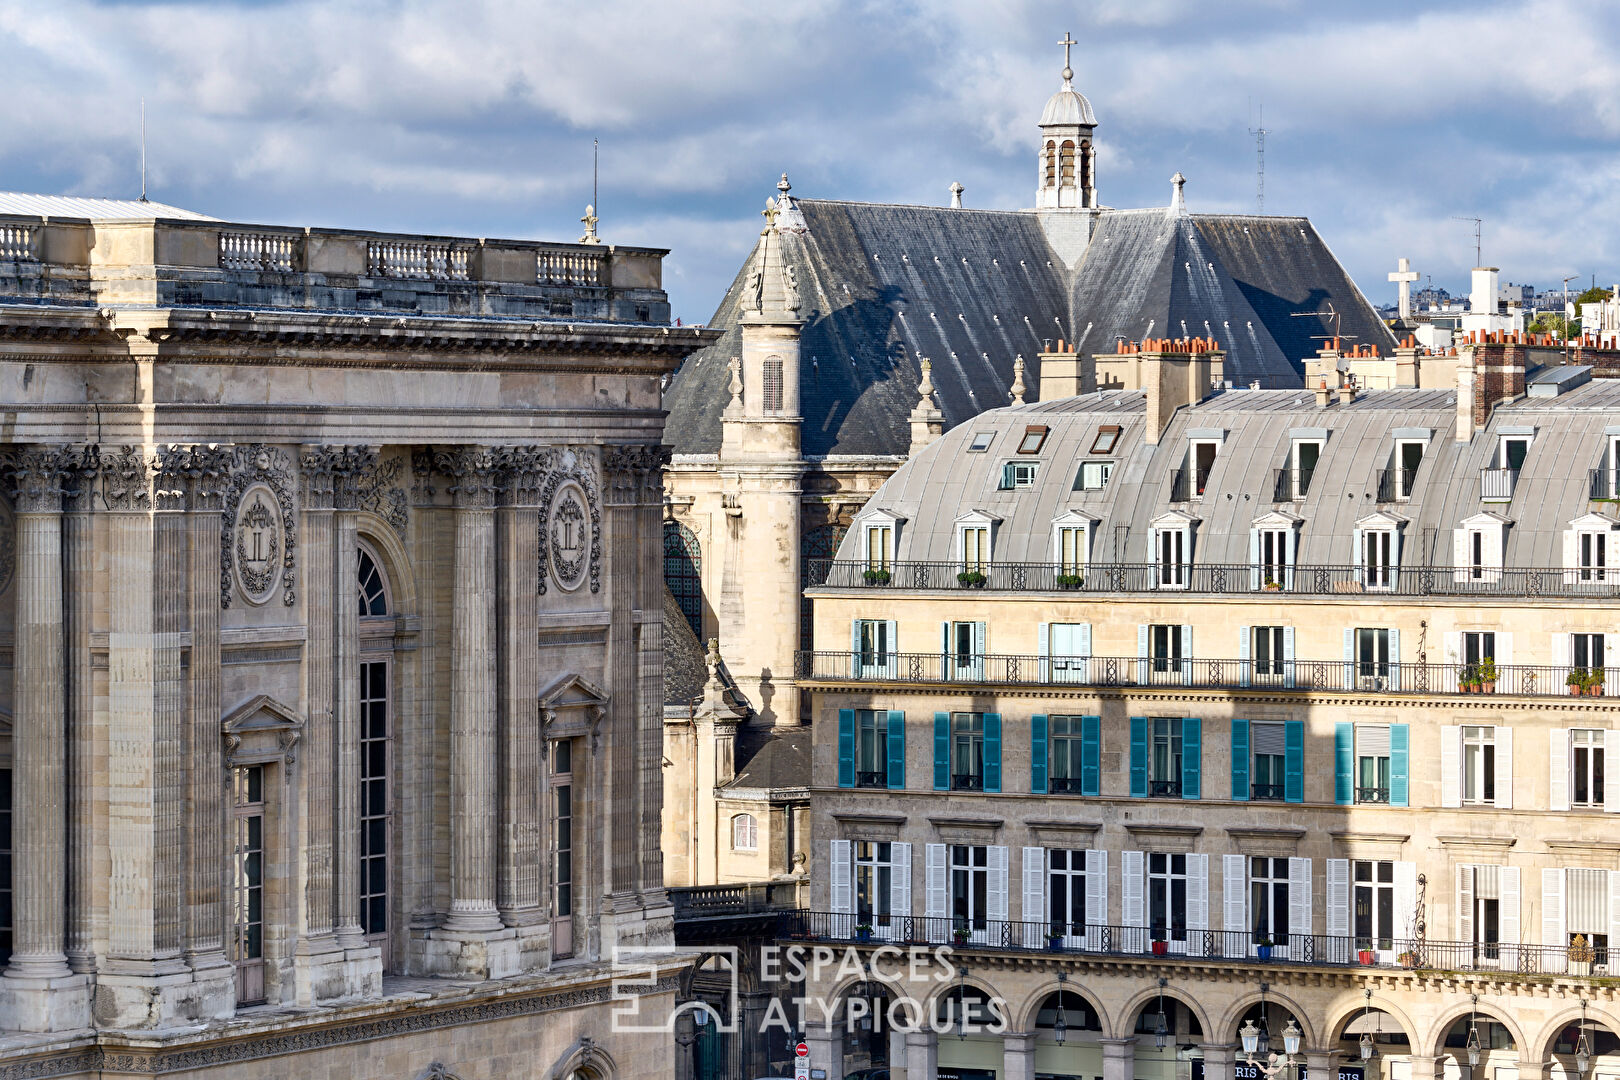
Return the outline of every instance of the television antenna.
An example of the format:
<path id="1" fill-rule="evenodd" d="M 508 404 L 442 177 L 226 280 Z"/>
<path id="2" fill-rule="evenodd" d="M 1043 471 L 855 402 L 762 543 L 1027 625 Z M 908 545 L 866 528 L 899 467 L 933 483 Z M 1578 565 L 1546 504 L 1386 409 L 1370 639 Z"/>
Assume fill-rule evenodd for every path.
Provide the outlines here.
<path id="1" fill-rule="evenodd" d="M 1478 217 L 1458 216 L 1453 216 L 1453 220 L 1471 222 L 1473 227 L 1476 255 L 1474 266 L 1478 267 L 1482 265 L 1481 243 L 1481 229 L 1482 219 Z"/>
<path id="2" fill-rule="evenodd" d="M 1257 214 L 1264 214 L 1265 139 L 1269 131 L 1263 127 L 1263 103 L 1257 110 L 1257 126 L 1249 128 L 1249 134 L 1256 139 L 1257 164 Z"/>
<path id="3" fill-rule="evenodd" d="M 1342 313 L 1338 312 L 1330 300 L 1326 305 L 1326 311 L 1295 312 L 1291 313 L 1291 317 L 1306 317 L 1325 318 L 1331 321 L 1333 329 L 1332 334 L 1316 335 L 1311 335 L 1310 340 L 1330 340 L 1336 338 L 1355 338 L 1360 335 L 1347 335 L 1341 334 L 1340 329 L 1342 322 Z"/>
<path id="4" fill-rule="evenodd" d="M 140 176 L 141 190 L 139 201 L 144 203 L 148 201 L 146 176 L 147 172 L 146 135 L 146 112 L 144 102 L 144 96 L 140 100 Z"/>

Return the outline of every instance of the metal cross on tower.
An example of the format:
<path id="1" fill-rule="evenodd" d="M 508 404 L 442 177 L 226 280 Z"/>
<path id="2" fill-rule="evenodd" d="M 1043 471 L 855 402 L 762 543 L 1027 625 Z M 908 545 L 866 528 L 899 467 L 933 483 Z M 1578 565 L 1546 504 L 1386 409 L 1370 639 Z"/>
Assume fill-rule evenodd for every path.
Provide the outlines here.
<path id="1" fill-rule="evenodd" d="M 1065 48 L 1065 59 L 1062 77 L 1066 86 L 1071 82 L 1073 75 L 1071 63 L 1071 51 L 1072 46 L 1080 43 L 1072 39 L 1070 32 L 1066 31 L 1064 40 L 1057 43 Z"/>

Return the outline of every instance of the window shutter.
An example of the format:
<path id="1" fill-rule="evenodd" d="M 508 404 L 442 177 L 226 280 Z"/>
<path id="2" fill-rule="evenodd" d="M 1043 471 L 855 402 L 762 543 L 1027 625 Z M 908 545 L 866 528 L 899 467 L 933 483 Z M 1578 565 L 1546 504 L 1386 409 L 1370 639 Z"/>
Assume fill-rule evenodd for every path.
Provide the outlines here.
<path id="1" fill-rule="evenodd" d="M 1461 730 L 1459 726 L 1447 725 L 1440 728 L 1441 806 L 1449 808 L 1460 807 L 1460 780 Z"/>
<path id="2" fill-rule="evenodd" d="M 987 848 L 988 873 L 987 878 L 987 918 L 993 922 L 1007 922 L 1009 912 L 1009 848 L 1002 845 L 994 845 Z"/>
<path id="3" fill-rule="evenodd" d="M 1413 923 L 1416 895 L 1416 863 L 1409 861 L 1396 861 L 1393 866 L 1394 872 L 1393 898 L 1395 910 L 1395 937 L 1411 940 L 1415 935 Z"/>
<path id="4" fill-rule="evenodd" d="M 1291 626 L 1284 626 L 1283 631 L 1284 665 L 1284 686 L 1292 689 L 1295 685 L 1295 628 Z"/>
<path id="5" fill-rule="evenodd" d="M 1137 681 L 1141 684 L 1147 684 L 1149 680 L 1148 649 L 1149 626 L 1139 623 L 1137 639 L 1137 654 L 1139 658 Z"/>
<path id="6" fill-rule="evenodd" d="M 1223 858 L 1223 879 L 1222 883 L 1223 905 L 1223 929 L 1229 933 L 1241 933 L 1248 929 L 1247 916 L 1246 856 L 1239 854 L 1225 854 Z"/>
<path id="7" fill-rule="evenodd" d="M 1521 891 L 1520 868 L 1503 866 L 1498 872 L 1499 906 L 1499 937 L 1504 944 L 1518 945 L 1522 940 Z M 1511 963 L 1517 959 L 1514 955 L 1504 958 Z"/>
<path id="8" fill-rule="evenodd" d="M 1078 655 L 1089 658 L 1092 650 L 1091 644 L 1092 628 L 1090 623 L 1077 624 L 1076 635 L 1076 649 Z"/>
<path id="9" fill-rule="evenodd" d="M 1555 633 L 1551 635 L 1552 663 L 1556 665 L 1566 665 L 1573 666 L 1573 653 L 1571 635 L 1567 633 Z"/>
<path id="10" fill-rule="evenodd" d="M 1250 590 L 1258 590 L 1261 586 L 1260 547 L 1260 529 L 1251 527 L 1249 535 Z"/>
<path id="11" fill-rule="evenodd" d="M 1248 801 L 1250 793 L 1249 763 L 1250 757 L 1249 720 L 1234 718 L 1231 722 L 1230 772 L 1231 780 L 1231 799 L 1235 801 Z"/>
<path id="12" fill-rule="evenodd" d="M 1015 484 L 1015 467 L 1011 462 L 1003 465 L 1001 482 L 1000 487 L 1003 489 L 1012 489 Z"/>
<path id="13" fill-rule="evenodd" d="M 1472 563 L 1471 552 L 1469 548 L 1469 531 L 1461 527 L 1454 529 L 1453 564 L 1454 582 L 1465 582 L 1470 579 Z M 1471 937 L 1458 940 L 1472 941 Z"/>
<path id="14" fill-rule="evenodd" d="M 1240 627 L 1238 648 L 1240 685 L 1246 687 L 1251 685 L 1251 646 L 1252 628 L 1248 626 Z"/>
<path id="15" fill-rule="evenodd" d="M 1608 812 L 1620 812 L 1620 729 L 1610 729 L 1605 731 L 1604 741 L 1605 763 L 1604 790 L 1604 809 Z"/>
<path id="16" fill-rule="evenodd" d="M 982 664 L 983 658 L 987 651 L 986 642 L 986 623 L 982 621 L 973 623 L 973 631 L 974 653 L 977 660 Z"/>
<path id="17" fill-rule="evenodd" d="M 1150 527 L 1148 531 L 1149 547 L 1149 556 L 1148 561 L 1151 571 L 1149 578 L 1150 588 L 1155 589 L 1159 588 L 1162 562 L 1162 557 L 1158 541 L 1160 532 L 1157 527 Z M 1147 655 L 1144 650 L 1141 655 Z"/>
<path id="18" fill-rule="evenodd" d="M 1400 644 L 1400 629 L 1391 627 L 1388 631 L 1389 656 L 1390 664 L 1389 689 L 1397 691 L 1401 689 Z"/>
<path id="19" fill-rule="evenodd" d="M 1444 662 L 1448 664 L 1457 665 L 1462 663 L 1461 638 L 1461 632 L 1452 631 L 1443 634 Z"/>
<path id="20" fill-rule="evenodd" d="M 1507 631 L 1500 631 L 1495 633 L 1495 653 L 1494 660 L 1498 668 L 1509 667 L 1514 665 L 1512 633 Z M 1505 685 L 1508 681 L 1507 673 L 1500 673 L 1499 678 Z"/>
<path id="21" fill-rule="evenodd" d="M 1331 859 L 1327 860 L 1326 934 L 1331 938 L 1347 938 L 1350 933 L 1350 876 L 1348 859 Z M 1348 944 L 1330 943 L 1349 952 Z M 1336 954 L 1333 959 L 1341 959 Z"/>
<path id="22" fill-rule="evenodd" d="M 1140 851 L 1121 851 L 1121 884 L 1122 906 L 1121 916 L 1122 926 L 1140 928 L 1145 926 L 1144 895 L 1144 853 Z"/>
<path id="23" fill-rule="evenodd" d="M 1046 902 L 1046 853 L 1044 847 L 1022 847 L 1022 895 L 1020 918 L 1026 925 L 1026 937 L 1036 937 L 1035 941 L 1026 941 L 1026 947 L 1038 947 L 1042 942 L 1027 929 L 1048 922 L 1048 910 Z"/>
<path id="24" fill-rule="evenodd" d="M 1187 926 L 1189 931 L 1207 931 L 1209 927 L 1209 876 L 1208 871 L 1209 855 L 1201 853 L 1191 853 L 1186 856 L 1187 874 Z M 1189 951 L 1195 951 L 1197 947 L 1189 943 Z"/>
<path id="25" fill-rule="evenodd" d="M 1294 588 L 1294 570 L 1297 559 L 1296 552 L 1297 547 L 1298 527 L 1290 527 L 1285 530 L 1286 560 L 1284 588 L 1290 591 Z"/>
<path id="26" fill-rule="evenodd" d="M 1609 903 L 1608 920 L 1608 933 L 1611 941 L 1620 940 L 1616 935 L 1620 935 L 1620 871 L 1610 870 L 1608 876 L 1608 899 Z"/>
<path id="27" fill-rule="evenodd" d="M 1365 584 L 1365 555 L 1363 543 L 1363 530 L 1356 527 L 1353 531 L 1353 552 L 1351 561 L 1355 571 L 1355 580 L 1357 584 Z"/>
<path id="28" fill-rule="evenodd" d="M 833 840 L 831 844 L 830 865 L 830 907 L 834 914 L 848 915 L 853 909 L 851 882 L 851 842 L 847 840 Z M 847 933 L 853 927 L 841 927 L 839 931 Z"/>
<path id="29" fill-rule="evenodd" d="M 905 788 L 905 768 L 906 746 L 905 713 L 897 710 L 889 710 L 887 714 L 887 785 L 889 789 L 901 790 Z"/>
<path id="30" fill-rule="evenodd" d="M 852 627 L 850 670 L 851 676 L 859 678 L 865 675 L 861 661 L 861 619 L 852 619 Z"/>
<path id="31" fill-rule="evenodd" d="M 898 673 L 898 650 L 897 621 L 889 620 L 885 622 L 886 632 L 883 671 L 885 677 L 891 679 L 896 678 Z"/>
<path id="32" fill-rule="evenodd" d="M 837 782 L 839 787 L 849 788 L 855 785 L 855 715 L 853 709 L 840 709 L 838 724 L 838 767 Z"/>
<path id="33" fill-rule="evenodd" d="M 1201 798 L 1201 720 L 1194 718 L 1184 718 L 1182 722 L 1182 742 L 1183 748 L 1182 771 L 1182 798 L 1196 800 Z"/>
<path id="34" fill-rule="evenodd" d="M 1563 532 L 1563 566 L 1565 570 L 1565 584 L 1575 584 L 1579 581 L 1578 566 L 1578 538 L 1576 530 L 1570 529 Z"/>
<path id="35" fill-rule="evenodd" d="M 1571 768 L 1570 729 L 1554 728 L 1549 731 L 1549 809 L 1555 811 L 1566 811 L 1570 809 L 1569 785 Z"/>
<path id="36" fill-rule="evenodd" d="M 1390 805 L 1404 807 L 1409 805 L 1410 769 L 1409 724 L 1390 724 L 1389 731 L 1391 774 Z"/>
<path id="37" fill-rule="evenodd" d="M 948 790 L 950 785 L 950 714 L 946 712 L 935 712 L 934 717 L 933 760 L 934 774 L 934 790 Z"/>
<path id="38" fill-rule="evenodd" d="M 1495 807 L 1502 809 L 1511 809 L 1513 805 L 1513 732 L 1511 727 L 1497 725 L 1495 729 Z"/>
<path id="39" fill-rule="evenodd" d="M 1134 797 L 1147 797 L 1148 791 L 1148 720 L 1144 717 L 1130 717 L 1130 795 Z"/>
<path id="40" fill-rule="evenodd" d="M 1541 943 L 1545 946 L 1564 948 L 1568 944 L 1564 930 L 1564 877 L 1562 868 L 1544 867 L 1542 871 L 1542 922 Z M 1562 970 L 1564 957 L 1556 955 L 1547 958 L 1551 963 L 1552 970 Z"/>
<path id="41" fill-rule="evenodd" d="M 890 898 L 891 902 L 891 912 L 896 918 L 907 919 L 912 915 L 911 878 L 911 844 L 906 842 L 896 842 L 891 844 L 891 862 L 892 866 Z"/>
<path id="42" fill-rule="evenodd" d="M 1353 784 L 1354 772 L 1354 724 L 1349 722 L 1337 722 L 1335 726 L 1335 803 L 1341 805 L 1352 805 L 1354 798 Z"/>
<path id="43" fill-rule="evenodd" d="M 1031 793 L 1044 794 L 1048 789 L 1048 716 L 1038 714 L 1031 717 Z"/>
<path id="44" fill-rule="evenodd" d="M 1184 679 L 1189 678 L 1191 670 L 1192 646 L 1192 625 L 1182 624 L 1180 628 L 1180 639 L 1181 649 L 1180 674 Z"/>
<path id="45" fill-rule="evenodd" d="M 1304 801 L 1304 778 L 1303 761 L 1304 739 L 1304 721 L 1289 720 L 1284 722 L 1285 761 L 1284 766 L 1284 797 L 1287 802 L 1300 803 Z"/>
<path id="46" fill-rule="evenodd" d="M 948 876 L 947 847 L 943 844 L 930 843 L 925 846 L 925 917 L 931 919 L 943 919 L 949 916 L 948 899 Z M 930 940 L 944 939 L 943 927 L 930 927 L 927 935 Z"/>
<path id="47" fill-rule="evenodd" d="M 1402 529 L 1398 526 L 1390 530 L 1392 584 L 1398 588 L 1399 582 L 1399 570 L 1401 565 Z"/>
<path id="48" fill-rule="evenodd" d="M 1038 624 L 1038 637 L 1037 650 L 1039 669 L 1038 677 L 1041 682 L 1051 681 L 1052 675 L 1050 633 L 1050 624 L 1043 622 Z"/>
<path id="49" fill-rule="evenodd" d="M 1108 901 L 1108 859 L 1106 850 L 1095 849 L 1086 851 L 1086 923 L 1088 927 L 1093 925 L 1106 926 L 1110 923 L 1107 907 Z"/>
<path id="50" fill-rule="evenodd" d="M 1312 932 L 1312 876 L 1311 859 L 1302 857 L 1290 857 L 1288 861 L 1289 873 L 1289 916 L 1290 936 L 1309 936 Z"/>
<path id="51" fill-rule="evenodd" d="M 1081 721 L 1081 795 L 1096 796 L 1100 795 L 1100 716 L 1082 716 Z"/>
<path id="52" fill-rule="evenodd" d="M 1457 866 L 1454 914 L 1456 940 L 1465 943 L 1474 942 L 1474 866 L 1465 864 Z"/>
<path id="53" fill-rule="evenodd" d="M 1001 792 L 1002 755 L 1001 718 L 1000 713 L 984 713 L 983 717 L 984 733 L 984 763 L 983 790 L 987 792 Z"/>
<path id="54" fill-rule="evenodd" d="M 1347 690 L 1353 689 L 1356 685 L 1355 670 L 1356 657 L 1355 652 L 1355 632 L 1353 627 L 1345 627 L 1342 634 L 1343 642 L 1343 656 L 1344 664 L 1342 689 Z"/>
<path id="55" fill-rule="evenodd" d="M 954 644 L 952 640 L 952 624 L 948 621 L 942 623 L 941 646 L 941 678 L 949 682 L 955 678 L 954 649 Z"/>

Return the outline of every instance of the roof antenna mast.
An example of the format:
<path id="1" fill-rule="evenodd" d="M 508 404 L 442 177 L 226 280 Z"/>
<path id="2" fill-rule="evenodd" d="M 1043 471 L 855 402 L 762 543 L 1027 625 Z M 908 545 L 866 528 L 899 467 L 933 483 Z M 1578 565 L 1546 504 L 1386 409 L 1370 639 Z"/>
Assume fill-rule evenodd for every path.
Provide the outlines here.
<path id="1" fill-rule="evenodd" d="M 144 96 L 140 100 L 140 171 L 141 191 L 139 201 L 144 203 L 148 201 L 147 196 L 146 171 L 146 116 L 144 102 Z"/>
<path id="2" fill-rule="evenodd" d="M 599 151 L 599 140 L 593 137 L 593 195 L 592 204 L 596 209 L 592 211 L 599 217 L 598 173 Z"/>
<path id="3" fill-rule="evenodd" d="M 1474 267 L 1482 266 L 1481 241 L 1481 227 L 1482 219 L 1477 217 L 1454 216 L 1453 219 L 1472 223 L 1473 227 L 1476 253 Z"/>
<path id="4" fill-rule="evenodd" d="M 1263 127 L 1263 102 L 1257 112 L 1257 126 L 1249 129 L 1249 133 L 1255 138 L 1257 154 L 1257 214 L 1264 215 L 1265 139 L 1269 131 Z"/>

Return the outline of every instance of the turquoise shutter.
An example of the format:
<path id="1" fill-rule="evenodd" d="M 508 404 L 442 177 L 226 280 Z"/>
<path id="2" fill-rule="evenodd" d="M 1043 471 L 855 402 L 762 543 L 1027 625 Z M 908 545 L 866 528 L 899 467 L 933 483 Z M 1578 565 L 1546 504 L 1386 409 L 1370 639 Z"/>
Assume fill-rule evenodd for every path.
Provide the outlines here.
<path id="1" fill-rule="evenodd" d="M 1013 464 L 1009 463 L 1003 465 L 1000 488 L 1004 490 L 1015 488 L 1015 473 Z"/>
<path id="2" fill-rule="evenodd" d="M 855 717 L 853 709 L 839 709 L 838 743 L 838 786 L 847 788 L 855 786 Z"/>
<path id="3" fill-rule="evenodd" d="M 1130 722 L 1130 794 L 1134 797 L 1146 797 L 1148 793 L 1148 720 L 1144 717 L 1131 717 Z"/>
<path id="4" fill-rule="evenodd" d="M 1304 772 L 1303 767 L 1304 721 L 1290 720 L 1284 722 L 1285 748 L 1284 783 L 1284 797 L 1287 802 L 1299 803 L 1303 801 Z"/>
<path id="5" fill-rule="evenodd" d="M 1248 801 L 1250 794 L 1250 733 L 1248 719 L 1235 719 L 1231 721 L 1232 726 L 1231 743 L 1231 799 L 1238 801 Z"/>
<path id="6" fill-rule="evenodd" d="M 1001 716 L 997 713 L 985 713 L 983 718 L 984 728 L 984 767 L 983 790 L 987 792 L 1001 792 L 1001 753 L 1002 749 L 1001 728 Z"/>
<path id="7" fill-rule="evenodd" d="M 1031 726 L 1031 793 L 1044 794 L 1048 789 L 1048 724 L 1046 715 L 1032 715 Z"/>
<path id="8" fill-rule="evenodd" d="M 1182 721 L 1182 743 L 1183 749 L 1182 772 L 1182 798 L 1195 800 L 1201 798 L 1201 720 L 1185 717 Z"/>
<path id="9" fill-rule="evenodd" d="M 1354 800 L 1353 783 L 1354 761 L 1354 724 L 1349 722 L 1340 722 L 1335 724 L 1335 802 L 1340 805 L 1350 805 Z"/>
<path id="10" fill-rule="evenodd" d="M 942 791 L 950 789 L 950 764 L 949 760 L 950 740 L 950 714 L 946 712 L 936 712 L 934 719 L 934 789 Z"/>
<path id="11" fill-rule="evenodd" d="M 887 720 L 887 786 L 891 789 L 905 789 L 905 731 L 904 712 L 896 710 L 889 710 Z"/>
<path id="12" fill-rule="evenodd" d="M 1096 796 L 1100 794 L 1100 716 L 1082 716 L 1081 721 L 1082 726 L 1081 743 L 1082 756 L 1081 773 L 1081 791 L 1083 795 Z"/>
<path id="13" fill-rule="evenodd" d="M 1409 806 L 1409 726 L 1405 724 L 1390 724 L 1391 774 L 1390 806 Z"/>

